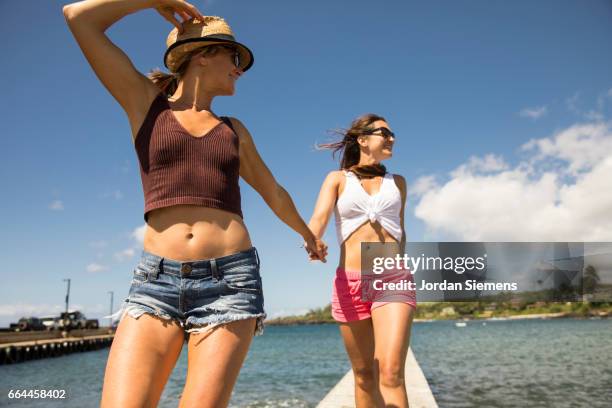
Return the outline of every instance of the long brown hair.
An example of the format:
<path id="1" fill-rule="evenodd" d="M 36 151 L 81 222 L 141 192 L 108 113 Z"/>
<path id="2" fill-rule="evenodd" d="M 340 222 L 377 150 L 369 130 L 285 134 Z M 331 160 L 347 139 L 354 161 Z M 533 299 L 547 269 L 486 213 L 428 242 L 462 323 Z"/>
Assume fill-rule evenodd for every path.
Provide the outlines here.
<path id="1" fill-rule="evenodd" d="M 386 168 L 382 164 L 370 165 L 358 165 L 360 157 L 360 147 L 357 140 L 359 136 L 367 135 L 373 123 L 377 121 L 387 121 L 383 117 L 372 113 L 368 113 L 358 117 L 353 121 L 348 129 L 333 130 L 332 132 L 342 137 L 340 141 L 316 145 L 318 149 L 328 149 L 333 150 L 332 155 L 335 158 L 336 153 L 341 152 L 340 166 L 340 170 L 346 170 L 351 171 L 361 178 L 370 178 L 378 176 L 384 176 L 386 173 Z"/>
<path id="2" fill-rule="evenodd" d="M 169 73 L 162 71 L 158 68 L 154 69 L 148 74 L 148 78 L 156 85 L 157 85 L 166 96 L 170 96 L 174 94 L 180 81 L 186 73 L 189 63 L 194 56 L 201 53 L 205 56 L 213 56 L 219 52 L 219 50 L 227 48 L 234 48 L 230 46 L 222 44 L 213 44 L 196 49 L 187 54 L 178 69 L 176 73 Z"/>

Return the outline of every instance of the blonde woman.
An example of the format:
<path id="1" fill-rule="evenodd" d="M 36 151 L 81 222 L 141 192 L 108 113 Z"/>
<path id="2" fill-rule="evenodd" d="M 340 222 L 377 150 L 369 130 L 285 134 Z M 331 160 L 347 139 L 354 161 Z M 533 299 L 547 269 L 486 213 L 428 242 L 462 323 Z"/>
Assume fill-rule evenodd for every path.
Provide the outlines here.
<path id="1" fill-rule="evenodd" d="M 405 247 L 404 210 L 406 195 L 406 182 L 402 176 L 389 174 L 381 162 L 391 157 L 395 139 L 395 135 L 384 118 L 373 114 L 368 114 L 355 119 L 348 130 L 341 132 L 342 141 L 320 146 L 342 152 L 340 170 L 330 172 L 323 183 L 309 226 L 317 237 L 322 237 L 332 213 L 335 213 L 337 234 L 340 247 L 340 257 L 333 286 L 332 305 L 332 315 L 339 325 L 355 378 L 355 399 L 357 407 L 389 406 L 406 408 L 408 404 L 404 381 L 404 365 L 409 343 L 411 326 L 416 305 L 416 299 L 414 291 L 392 296 L 392 301 L 382 301 L 381 296 L 373 299 L 362 298 L 362 293 L 372 293 L 371 282 L 363 279 L 361 246 L 362 242 L 385 242 L 392 253 L 403 252 Z M 412 279 L 412 274 L 401 272 L 402 277 Z"/>
<path id="2" fill-rule="evenodd" d="M 186 383 L 179 403 L 181 407 L 221 407 L 226 405 L 254 334 L 261 333 L 265 316 L 259 258 L 243 221 L 238 180 L 240 176 L 257 191 L 279 218 L 303 237 L 313 258 L 320 259 L 325 244 L 316 240 L 298 213 L 289 195 L 276 181 L 260 157 L 246 127 L 237 119 L 217 116 L 212 109 L 213 98 L 222 95 L 233 95 L 236 82 L 253 64 L 253 55 L 246 46 L 236 41 L 230 28 L 222 18 L 203 16 L 192 4 L 178 0 L 88 0 L 63 7 L 67 23 L 89 63 L 102 83 L 127 113 L 139 162 L 145 201 L 144 217 L 147 224 L 142 257 L 135 269 L 129 294 L 120 313 L 122 317 L 109 354 L 101 400 L 101 407 L 155 407 L 187 337 L 188 341 L 188 365 Z M 104 31 L 126 15 L 153 7 L 175 26 L 168 37 L 164 63 L 171 73 L 154 72 L 148 78 L 136 70 L 125 53 L 110 41 Z"/>

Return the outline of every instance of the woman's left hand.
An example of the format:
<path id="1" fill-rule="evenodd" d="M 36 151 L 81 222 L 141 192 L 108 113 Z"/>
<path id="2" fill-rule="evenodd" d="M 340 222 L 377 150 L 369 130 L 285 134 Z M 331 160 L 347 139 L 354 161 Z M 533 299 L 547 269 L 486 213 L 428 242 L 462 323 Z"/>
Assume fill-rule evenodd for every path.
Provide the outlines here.
<path id="1" fill-rule="evenodd" d="M 158 13 L 165 19 L 176 27 L 179 33 L 183 33 L 183 23 L 192 19 L 197 19 L 203 22 L 204 17 L 198 9 L 193 5 L 182 0 L 160 0 L 158 5 L 155 8 Z M 177 15 L 184 20 L 182 22 L 177 19 Z"/>
<path id="2" fill-rule="evenodd" d="M 327 245 L 320 239 L 316 239 L 313 237 L 305 238 L 304 246 L 308 254 L 310 260 L 319 260 L 325 263 L 327 254 Z"/>

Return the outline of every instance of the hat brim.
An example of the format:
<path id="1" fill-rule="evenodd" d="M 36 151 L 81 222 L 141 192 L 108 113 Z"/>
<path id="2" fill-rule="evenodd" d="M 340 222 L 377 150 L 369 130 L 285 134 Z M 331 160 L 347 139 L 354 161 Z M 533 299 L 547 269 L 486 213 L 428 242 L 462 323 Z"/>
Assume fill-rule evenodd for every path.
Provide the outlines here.
<path id="1" fill-rule="evenodd" d="M 182 62 L 181 56 L 206 45 L 225 44 L 231 44 L 237 47 L 237 49 L 240 54 L 241 65 L 240 69 L 244 72 L 251 68 L 254 62 L 254 56 L 250 49 L 244 45 L 234 40 L 230 39 L 219 38 L 215 36 L 208 37 L 192 38 L 178 41 L 168 48 L 164 55 L 164 65 L 172 72 L 176 72 Z"/>

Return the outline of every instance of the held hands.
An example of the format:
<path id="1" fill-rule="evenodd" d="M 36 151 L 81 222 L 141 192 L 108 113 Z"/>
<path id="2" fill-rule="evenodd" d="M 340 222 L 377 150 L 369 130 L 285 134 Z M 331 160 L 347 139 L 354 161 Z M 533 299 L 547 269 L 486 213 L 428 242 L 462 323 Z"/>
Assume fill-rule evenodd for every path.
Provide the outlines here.
<path id="1" fill-rule="evenodd" d="M 172 24 L 177 27 L 179 33 L 182 33 L 183 29 L 182 24 L 186 21 L 194 18 L 203 21 L 204 17 L 196 7 L 182 0 L 158 0 L 155 9 L 161 16 Z M 177 19 L 176 15 L 182 18 L 182 22 Z"/>
<path id="2" fill-rule="evenodd" d="M 304 239 L 304 247 L 308 254 L 310 261 L 318 260 L 325 263 L 327 254 L 327 246 L 321 239 L 317 239 L 312 236 Z"/>

